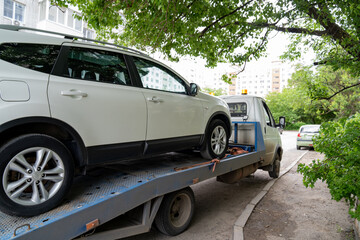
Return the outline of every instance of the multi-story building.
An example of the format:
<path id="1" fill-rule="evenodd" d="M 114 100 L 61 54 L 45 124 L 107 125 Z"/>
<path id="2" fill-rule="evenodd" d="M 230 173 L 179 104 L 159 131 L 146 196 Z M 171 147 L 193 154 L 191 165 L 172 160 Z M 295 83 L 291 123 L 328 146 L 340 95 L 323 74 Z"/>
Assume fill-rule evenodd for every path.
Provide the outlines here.
<path id="1" fill-rule="evenodd" d="M 80 16 L 80 13 L 77 8 L 72 7 L 68 8 L 62 8 L 51 4 L 51 2 L 47 0 L 19 0 L 15 1 L 11 0 L 0 0 L 0 23 L 5 24 L 18 25 L 46 30 L 82 37 L 94 38 L 95 32 L 87 27 L 86 23 L 76 17 L 76 15 Z"/>
<path id="2" fill-rule="evenodd" d="M 219 74 L 214 74 L 213 82 L 207 82 L 208 85 L 211 85 L 211 88 L 217 89 L 222 88 L 230 95 L 236 95 L 241 94 L 242 89 L 247 89 L 249 94 L 264 97 L 271 92 L 281 92 L 287 85 L 288 79 L 290 78 L 293 71 L 293 68 L 289 65 L 280 61 L 273 61 L 271 62 L 261 62 L 249 63 L 244 70 L 236 75 L 234 75 L 234 67 L 228 67 L 226 72 L 216 69 L 214 70 L 219 72 Z M 222 74 L 233 76 L 232 84 L 228 84 L 224 83 L 221 79 Z"/>

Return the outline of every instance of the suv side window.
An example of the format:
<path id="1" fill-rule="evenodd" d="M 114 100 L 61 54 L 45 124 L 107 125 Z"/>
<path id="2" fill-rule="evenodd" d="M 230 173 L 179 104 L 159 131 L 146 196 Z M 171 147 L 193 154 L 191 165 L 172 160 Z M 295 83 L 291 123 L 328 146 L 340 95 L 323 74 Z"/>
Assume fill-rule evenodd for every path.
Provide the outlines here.
<path id="1" fill-rule="evenodd" d="M 266 122 L 268 126 L 275 127 L 275 122 L 269 109 L 265 102 L 261 102 L 263 103 L 263 108 Z"/>
<path id="2" fill-rule="evenodd" d="M 131 85 L 131 81 L 129 75 L 126 65 L 124 57 L 122 54 L 118 53 L 95 49 L 75 47 L 71 47 L 69 50 L 64 69 L 61 75 L 65 77 L 73 78 L 77 79 L 101 82 L 117 84 L 124 85 Z"/>
<path id="3" fill-rule="evenodd" d="M 165 68 L 157 64 L 150 61 L 134 57 L 133 57 L 135 65 L 137 69 L 140 76 L 143 87 L 153 89 L 182 94 L 187 94 L 186 87 L 185 83 L 177 76 Z"/>
<path id="4" fill-rule="evenodd" d="M 56 45 L 35 44 L 21 43 L 4 43 L 0 45 L 0 59 L 14 64 L 23 67 L 33 70 L 45 73 L 50 73 L 56 60 L 60 50 L 60 46 Z"/>

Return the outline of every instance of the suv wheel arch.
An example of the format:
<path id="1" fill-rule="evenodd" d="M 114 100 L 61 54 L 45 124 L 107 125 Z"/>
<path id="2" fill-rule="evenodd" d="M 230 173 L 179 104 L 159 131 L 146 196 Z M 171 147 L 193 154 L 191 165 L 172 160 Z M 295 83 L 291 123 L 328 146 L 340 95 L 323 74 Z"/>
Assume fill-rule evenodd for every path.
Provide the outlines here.
<path id="1" fill-rule="evenodd" d="M 63 143 L 69 150 L 73 156 L 75 167 L 81 167 L 86 166 L 88 162 L 88 157 L 84 142 L 76 130 L 69 125 L 62 121 L 55 119 L 47 117 L 27 117 L 25 118 L 17 119 L 0 125 L 0 146 L 4 145 L 4 144 L 12 139 L 21 135 L 27 134 L 31 134 L 35 133 L 48 135 L 57 139 Z"/>
<path id="2" fill-rule="evenodd" d="M 212 114 L 208 121 L 204 130 L 204 134 L 201 140 L 200 145 L 202 145 L 205 139 L 206 132 L 210 125 L 212 121 L 216 120 L 214 119 L 219 119 L 223 121 L 225 124 L 227 128 L 228 132 L 229 138 L 231 137 L 231 122 L 229 118 L 222 112 L 216 112 Z"/>

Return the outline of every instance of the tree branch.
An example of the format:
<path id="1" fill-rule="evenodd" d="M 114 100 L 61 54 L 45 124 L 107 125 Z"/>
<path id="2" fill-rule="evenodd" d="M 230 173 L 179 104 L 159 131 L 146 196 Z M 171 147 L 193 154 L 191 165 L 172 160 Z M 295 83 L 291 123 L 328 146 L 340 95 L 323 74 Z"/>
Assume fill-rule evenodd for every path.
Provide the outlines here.
<path id="1" fill-rule="evenodd" d="M 338 91 L 328 97 L 320 98 L 317 100 L 321 100 L 321 99 L 325 100 L 329 100 L 338 94 L 350 88 L 355 87 L 360 85 L 360 82 L 356 83 L 355 84 L 344 87 Z"/>
<path id="2" fill-rule="evenodd" d="M 327 35 L 327 31 L 326 30 L 322 31 L 318 30 L 312 30 L 304 28 L 286 27 L 282 27 L 274 25 L 276 24 L 264 23 L 249 23 L 247 24 L 256 28 L 267 28 L 275 30 L 280 32 L 289 33 L 306 34 L 316 36 L 322 36 Z"/>
<path id="3" fill-rule="evenodd" d="M 326 6 L 320 5 L 320 7 L 324 9 L 323 10 L 319 10 L 314 6 L 310 5 L 308 9 L 308 15 L 326 29 L 327 35 L 331 36 L 334 40 L 339 43 L 342 48 L 355 58 L 360 59 L 360 54 L 358 48 L 358 46 L 359 42 L 351 38 L 350 34 L 338 25 L 335 22 L 332 17 L 329 13 L 329 11 Z"/>
<path id="4" fill-rule="evenodd" d="M 219 22 L 223 19 L 235 13 L 249 4 L 255 0 L 251 0 L 247 2 L 241 6 L 238 7 L 229 13 L 219 18 L 203 29 L 200 34 L 199 38 L 203 37 L 208 30 L 213 26 Z"/>

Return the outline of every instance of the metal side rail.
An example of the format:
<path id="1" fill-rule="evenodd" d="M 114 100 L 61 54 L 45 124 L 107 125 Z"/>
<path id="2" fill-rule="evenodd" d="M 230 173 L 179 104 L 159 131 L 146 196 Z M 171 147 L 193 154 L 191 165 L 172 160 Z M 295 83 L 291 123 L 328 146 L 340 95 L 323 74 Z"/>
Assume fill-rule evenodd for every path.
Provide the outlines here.
<path id="1" fill-rule="evenodd" d="M 197 154 L 187 154 L 171 153 L 152 158 L 132 161 L 124 161 L 119 164 L 105 166 L 89 171 L 87 175 L 76 178 L 68 197 L 61 206 L 46 213 L 31 218 L 13 217 L 0 212 L 0 239 L 48 239 L 50 235 L 52 240 L 72 239 L 87 232 L 87 226 L 96 226 L 101 225 L 151 200 L 202 181 L 249 165 L 258 162 L 265 151 L 263 139 L 259 130 L 257 138 L 262 140 L 257 142 L 257 151 L 222 159 L 212 172 L 214 163 L 197 166 L 179 171 L 174 170 L 178 168 L 192 166 L 206 161 Z"/>

